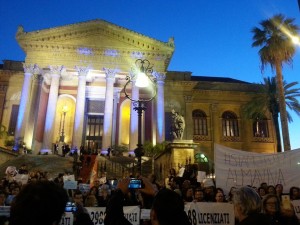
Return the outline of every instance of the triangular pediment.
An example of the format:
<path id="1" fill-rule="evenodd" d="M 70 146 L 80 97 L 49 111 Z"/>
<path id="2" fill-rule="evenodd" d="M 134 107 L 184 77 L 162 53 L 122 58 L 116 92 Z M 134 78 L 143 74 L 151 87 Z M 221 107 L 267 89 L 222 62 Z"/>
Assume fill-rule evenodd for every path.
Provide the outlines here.
<path id="1" fill-rule="evenodd" d="M 23 28 L 19 27 L 16 36 L 18 42 L 26 54 L 26 63 L 37 63 L 43 66 L 62 63 L 71 67 L 79 62 L 85 61 L 91 65 L 99 65 L 108 66 L 117 62 L 116 66 L 125 68 L 129 61 L 134 61 L 134 58 L 147 58 L 154 62 L 159 71 L 165 71 L 168 66 L 174 51 L 174 42 L 172 37 L 168 42 L 163 42 L 141 34 L 99 19 L 90 21 L 52 28 L 29 32 L 25 32 Z"/>
<path id="2" fill-rule="evenodd" d="M 63 45 L 70 46 L 77 46 L 94 47 L 99 48 L 103 47 L 107 48 L 111 47 L 120 48 L 138 49 L 142 51 L 166 52 L 170 53 L 174 51 L 174 44 L 172 40 L 168 42 L 162 42 L 138 33 L 102 20 L 94 20 L 86 22 L 78 23 L 59 27 L 30 32 L 25 32 L 21 29 L 18 30 L 17 35 L 17 39 L 21 46 L 25 51 L 29 45 L 55 45 L 59 46 Z"/>

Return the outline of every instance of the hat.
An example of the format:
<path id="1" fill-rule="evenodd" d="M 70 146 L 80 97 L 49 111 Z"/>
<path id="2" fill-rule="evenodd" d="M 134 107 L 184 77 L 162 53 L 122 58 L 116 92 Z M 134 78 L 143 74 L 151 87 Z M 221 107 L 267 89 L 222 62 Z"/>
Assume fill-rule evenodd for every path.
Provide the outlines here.
<path id="1" fill-rule="evenodd" d="M 210 178 L 205 178 L 203 181 L 203 187 L 206 188 L 204 187 L 209 187 L 214 186 L 214 183 L 212 179 Z"/>

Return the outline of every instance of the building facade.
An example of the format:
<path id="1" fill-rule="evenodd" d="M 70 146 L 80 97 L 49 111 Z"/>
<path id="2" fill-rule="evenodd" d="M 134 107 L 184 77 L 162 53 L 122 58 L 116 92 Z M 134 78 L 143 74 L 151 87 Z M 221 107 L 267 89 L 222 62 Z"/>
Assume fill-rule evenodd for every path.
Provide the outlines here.
<path id="1" fill-rule="evenodd" d="M 18 149 L 21 145 L 32 150 L 35 154 L 47 152 L 52 153 L 54 143 L 66 143 L 72 148 L 83 146 L 90 149 L 100 151 L 104 154 L 109 147 L 115 145 L 126 145 L 132 155 L 138 141 L 138 118 L 132 101 L 126 98 L 123 89 L 128 77 L 133 77 L 136 59 L 148 59 L 153 65 L 153 75 L 157 84 L 157 94 L 155 99 L 147 104 L 147 109 L 143 115 L 143 141 L 149 141 L 154 144 L 173 140 L 171 128 L 172 109 L 184 117 L 185 123 L 182 139 L 191 140 L 198 145 L 196 152 L 203 152 L 213 159 L 213 144 L 217 143 L 242 150 L 261 152 L 276 152 L 276 143 L 274 129 L 270 115 L 265 115 L 264 123 L 249 119 L 243 119 L 241 107 L 257 93 L 255 85 L 227 78 L 191 76 L 191 72 L 183 72 L 167 71 L 175 48 L 173 37 L 166 42 L 159 41 L 102 20 L 95 20 L 85 22 L 30 32 L 25 32 L 22 26 L 18 28 L 16 37 L 19 44 L 26 54 L 25 63 L 5 60 L 0 72 L 0 98 L 2 129 L 7 129 L 8 138 L 15 142 L 14 149 Z M 141 94 L 133 87 L 130 94 L 134 96 Z"/>

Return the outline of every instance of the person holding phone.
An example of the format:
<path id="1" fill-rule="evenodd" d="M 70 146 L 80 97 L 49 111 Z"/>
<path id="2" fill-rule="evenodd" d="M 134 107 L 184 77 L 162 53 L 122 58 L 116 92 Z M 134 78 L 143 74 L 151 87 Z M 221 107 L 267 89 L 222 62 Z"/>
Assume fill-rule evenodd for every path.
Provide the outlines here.
<path id="1" fill-rule="evenodd" d="M 185 225 L 190 225 L 189 220 L 184 210 L 184 203 L 181 197 L 175 192 L 171 190 L 167 189 L 163 189 L 157 192 L 154 190 L 153 186 L 147 178 L 141 177 L 144 184 L 144 188 L 138 189 L 145 194 L 154 197 L 150 215 L 152 225 L 172 225 L 176 224 Z M 106 215 L 104 221 L 104 225 L 132 225 L 124 216 L 123 207 L 123 200 L 125 196 L 129 191 L 130 178 L 127 178 L 120 181 L 119 182 L 116 190 L 109 201 L 106 210 Z"/>
<path id="2" fill-rule="evenodd" d="M 277 196 L 276 194 L 269 194 L 264 197 L 262 205 L 263 205 L 263 213 L 267 215 L 269 221 L 268 225 L 299 225 L 298 219 L 297 218 L 291 205 L 288 205 L 288 207 L 283 207 L 281 203 L 280 205 L 280 200 Z"/>

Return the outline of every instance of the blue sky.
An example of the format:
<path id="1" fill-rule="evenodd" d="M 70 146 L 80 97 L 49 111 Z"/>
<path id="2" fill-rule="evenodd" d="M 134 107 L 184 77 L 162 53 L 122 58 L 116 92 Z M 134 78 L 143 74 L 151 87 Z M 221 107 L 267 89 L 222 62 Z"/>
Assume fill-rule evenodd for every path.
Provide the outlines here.
<path id="1" fill-rule="evenodd" d="M 12 0 L 0 0 L 0 60 L 7 59 L 24 61 L 25 56 L 15 39 L 18 25 L 23 25 L 25 31 L 32 31 L 95 19 L 103 19 L 118 25 L 162 41 L 166 41 L 173 36 L 175 40 L 175 52 L 168 70 L 190 71 L 195 75 L 229 77 L 245 81 L 258 83 L 262 82 L 264 76 L 271 76 L 275 74 L 268 69 L 262 74 L 260 70 L 260 65 L 257 48 L 251 48 L 252 39 L 251 28 L 258 26 L 259 22 L 278 13 L 282 13 L 288 17 L 295 18 L 295 22 L 300 26 L 300 15 L 297 0 L 213 0 L 209 1 L 199 0 L 176 0 L 172 1 L 160 0 L 145 1 L 141 0 L 88 0 L 84 1 L 64 0 L 28 0 L 24 1 Z M 294 60 L 293 66 L 285 66 L 283 70 L 284 77 L 287 82 L 300 81 L 300 48 L 298 47 Z M 292 149 L 300 148 L 300 134 L 299 129 L 300 119 L 293 113 L 294 122 L 289 124 Z"/>

